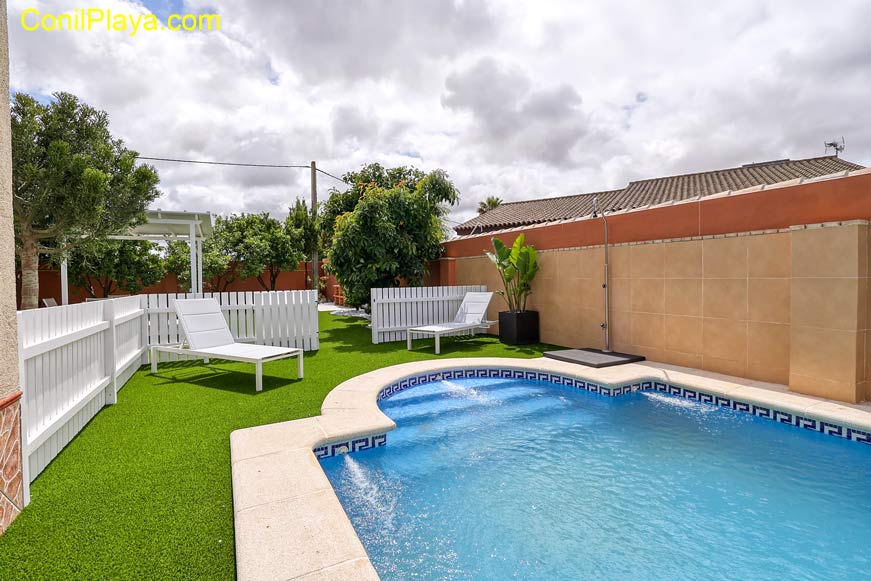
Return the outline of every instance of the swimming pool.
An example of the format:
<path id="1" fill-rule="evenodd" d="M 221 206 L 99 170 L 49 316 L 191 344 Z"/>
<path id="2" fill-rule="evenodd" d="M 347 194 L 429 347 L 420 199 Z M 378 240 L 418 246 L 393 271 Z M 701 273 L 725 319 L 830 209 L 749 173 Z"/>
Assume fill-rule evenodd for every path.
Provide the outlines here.
<path id="1" fill-rule="evenodd" d="M 789 426 L 725 408 L 654 392 L 635 392 L 613 398 L 530 379 L 479 378 L 428 382 L 381 400 L 381 409 L 398 423 L 387 446 L 323 460 L 322 465 L 382 579 L 538 579 L 813 578 L 866 579 L 871 577 L 871 446 Z"/>

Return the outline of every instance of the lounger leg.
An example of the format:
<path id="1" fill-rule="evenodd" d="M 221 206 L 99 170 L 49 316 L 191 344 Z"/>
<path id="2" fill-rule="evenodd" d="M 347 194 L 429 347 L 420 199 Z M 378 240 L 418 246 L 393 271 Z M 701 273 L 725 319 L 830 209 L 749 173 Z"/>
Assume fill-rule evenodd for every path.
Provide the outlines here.
<path id="1" fill-rule="evenodd" d="M 298 355 L 298 376 L 301 380 L 304 376 L 303 361 L 303 354 L 301 351 Z"/>
<path id="2" fill-rule="evenodd" d="M 155 346 L 150 349 L 151 369 L 151 373 L 156 375 L 157 371 L 157 351 Z"/>
<path id="3" fill-rule="evenodd" d="M 407 331 L 407 350 L 412 350 L 412 335 L 410 331 Z"/>
<path id="4" fill-rule="evenodd" d="M 255 363 L 256 369 L 256 392 L 262 391 L 262 362 L 259 361 Z"/>
<path id="5" fill-rule="evenodd" d="M 435 354 L 440 354 L 440 334 L 436 333 L 435 336 Z"/>

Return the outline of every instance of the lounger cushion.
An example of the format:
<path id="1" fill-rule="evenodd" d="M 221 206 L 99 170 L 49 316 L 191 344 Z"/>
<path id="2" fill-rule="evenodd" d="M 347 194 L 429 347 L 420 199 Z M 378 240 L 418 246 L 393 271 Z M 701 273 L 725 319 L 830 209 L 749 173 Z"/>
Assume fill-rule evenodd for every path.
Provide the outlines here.
<path id="1" fill-rule="evenodd" d="M 454 319 L 454 323 L 463 324 L 468 324 L 481 323 L 485 318 L 487 309 L 493 294 L 492 292 L 467 292 Z"/>
<path id="2" fill-rule="evenodd" d="M 266 359 L 278 356 L 292 354 L 299 352 L 298 348 L 290 348 L 262 345 L 240 343 L 236 343 L 231 345 L 218 346 L 205 349 L 197 350 L 200 354 L 207 353 L 215 358 L 228 357 L 237 357 L 255 359 Z"/>
<path id="3" fill-rule="evenodd" d="M 189 299 L 174 301 L 174 306 L 189 346 L 193 350 L 200 350 L 225 345 L 234 345 L 234 340 L 220 307 L 215 299 Z"/>
<path id="4" fill-rule="evenodd" d="M 449 332 L 453 330 L 473 329 L 477 326 L 487 326 L 486 323 L 445 323 L 441 324 L 438 324 L 412 328 L 410 330 L 414 332 L 429 333 Z"/>

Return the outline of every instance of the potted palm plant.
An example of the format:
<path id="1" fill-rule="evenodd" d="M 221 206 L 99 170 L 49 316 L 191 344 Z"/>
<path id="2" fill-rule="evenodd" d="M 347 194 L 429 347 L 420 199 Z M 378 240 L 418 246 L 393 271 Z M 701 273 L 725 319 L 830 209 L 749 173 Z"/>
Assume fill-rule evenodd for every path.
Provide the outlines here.
<path id="1" fill-rule="evenodd" d="M 531 283 L 538 270 L 537 255 L 534 247 L 525 244 L 525 234 L 520 234 L 509 249 L 499 238 L 493 238 L 492 242 L 494 251 L 486 253 L 498 270 L 505 289 L 496 292 L 507 301 L 508 311 L 499 312 L 499 327 L 500 341 L 507 344 L 515 345 L 537 343 L 539 339 L 539 315 L 537 311 L 526 310 L 527 300 L 532 291 Z"/>

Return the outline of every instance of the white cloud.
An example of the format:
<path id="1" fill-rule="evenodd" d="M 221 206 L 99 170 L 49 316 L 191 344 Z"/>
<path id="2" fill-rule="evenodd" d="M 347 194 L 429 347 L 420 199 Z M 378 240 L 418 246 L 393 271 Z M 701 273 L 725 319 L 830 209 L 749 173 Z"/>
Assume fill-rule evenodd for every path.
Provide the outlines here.
<path id="1" fill-rule="evenodd" d="M 491 194 L 511 200 L 620 187 L 628 180 L 785 157 L 799 158 L 823 154 L 823 140 L 846 136 L 846 159 L 871 165 L 871 112 L 866 103 L 871 90 L 871 6 L 865 0 L 843 0 L 836 8 L 816 1 L 745 0 L 716 4 L 681 1 L 663 3 L 617 0 L 612 2 L 384 0 L 363 3 L 294 1 L 214 2 L 187 0 L 188 10 L 217 7 L 222 17 L 222 32 L 180 33 L 26 32 L 20 28 L 21 2 L 9 5 L 13 88 L 33 93 L 72 92 L 110 114 L 114 133 L 144 155 L 253 162 L 306 164 L 311 160 L 337 175 L 371 161 L 446 169 L 461 189 L 462 199 L 451 220 L 470 218 L 478 201 Z M 298 170 L 266 170 L 158 164 L 165 194 L 157 206 L 221 212 L 266 210 L 282 213 L 295 197 L 308 195 L 308 174 Z M 123 12 L 148 10 L 133 0 L 95 0 L 89 4 Z M 63 0 L 29 2 L 45 12 L 69 9 Z M 319 176 L 324 194 L 333 181 Z"/>

